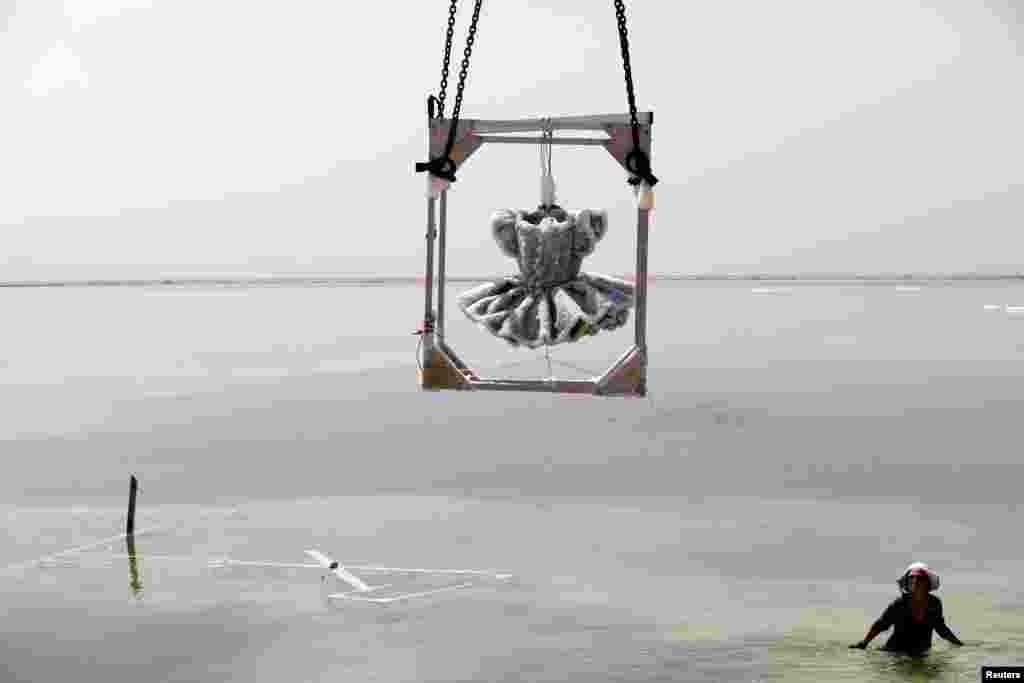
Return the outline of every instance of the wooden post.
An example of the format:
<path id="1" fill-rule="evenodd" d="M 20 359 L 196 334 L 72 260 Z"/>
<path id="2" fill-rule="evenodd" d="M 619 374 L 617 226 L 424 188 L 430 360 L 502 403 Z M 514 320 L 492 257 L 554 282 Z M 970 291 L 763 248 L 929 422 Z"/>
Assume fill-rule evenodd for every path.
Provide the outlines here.
<path id="1" fill-rule="evenodd" d="M 133 474 L 130 479 L 130 490 L 128 511 L 126 533 L 130 538 L 134 535 L 136 499 L 138 484 L 136 477 Z"/>

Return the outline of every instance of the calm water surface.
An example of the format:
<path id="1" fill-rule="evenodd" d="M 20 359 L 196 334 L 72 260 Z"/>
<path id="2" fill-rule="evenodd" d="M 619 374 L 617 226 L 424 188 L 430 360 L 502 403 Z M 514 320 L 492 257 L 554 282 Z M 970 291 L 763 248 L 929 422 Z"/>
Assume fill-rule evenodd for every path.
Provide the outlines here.
<path id="1" fill-rule="evenodd" d="M 0 447 L 8 473 L 2 480 L 0 681 L 80 680 L 682 681 L 975 681 L 982 663 L 1024 663 L 1024 554 L 1019 543 L 1024 312 L 1024 287 L 1003 285 L 822 285 L 657 283 L 650 292 L 650 400 L 597 400 L 538 395 L 420 393 L 415 384 L 415 336 L 423 300 L 414 287 L 116 288 L 0 291 L 6 317 L 0 347 Z M 367 610 L 329 604 L 317 570 L 219 566 L 218 557 L 302 564 L 312 546 L 353 564 L 496 569 L 515 577 L 403 606 Z M 940 640 L 923 661 L 847 649 L 894 596 L 899 571 L 918 558 L 940 572 L 948 622 L 969 646 L 956 650 Z M 465 360 L 491 375 L 546 376 L 544 354 L 519 353 L 479 332 L 451 307 L 448 338 Z M 631 334 L 623 332 L 552 351 L 553 370 L 568 377 L 599 373 L 628 346 Z M 42 568 L 34 560 L 120 532 L 129 473 L 141 479 L 139 526 L 164 529 L 137 539 L 134 564 L 121 543 L 68 555 Z"/>

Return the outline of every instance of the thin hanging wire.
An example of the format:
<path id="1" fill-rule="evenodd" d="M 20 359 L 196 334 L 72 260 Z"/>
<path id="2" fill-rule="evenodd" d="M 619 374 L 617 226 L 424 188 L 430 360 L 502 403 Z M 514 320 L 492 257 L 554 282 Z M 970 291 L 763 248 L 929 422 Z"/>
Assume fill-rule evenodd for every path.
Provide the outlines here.
<path id="1" fill-rule="evenodd" d="M 552 366 L 561 366 L 575 371 L 585 376 L 592 377 L 597 377 L 601 375 L 601 372 L 596 372 L 592 369 L 579 366 L 569 362 L 563 361 L 551 356 L 549 351 L 550 347 L 545 347 L 545 353 L 546 359 L 549 364 L 549 373 Z M 498 363 L 494 365 L 494 369 L 501 368 L 508 369 L 526 365 L 539 361 L 539 355 L 535 355 L 528 358 L 517 360 Z"/>
<path id="2" fill-rule="evenodd" d="M 553 137 L 553 132 L 550 128 L 546 128 L 542 133 L 542 140 L 540 144 L 540 157 L 542 174 L 550 176 L 553 176 L 552 165 L 552 154 L 553 144 L 551 141 Z"/>

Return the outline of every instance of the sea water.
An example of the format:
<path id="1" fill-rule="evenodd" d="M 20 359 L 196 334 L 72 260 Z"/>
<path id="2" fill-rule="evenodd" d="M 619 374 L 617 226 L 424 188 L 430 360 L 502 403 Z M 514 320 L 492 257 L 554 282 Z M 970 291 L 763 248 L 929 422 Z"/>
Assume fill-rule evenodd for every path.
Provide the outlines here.
<path id="1" fill-rule="evenodd" d="M 649 295 L 650 398 L 630 399 L 420 392 L 416 384 L 416 346 L 423 308 L 422 288 L 410 286 L 169 286 L 0 290 L 5 315 L 0 345 L 0 453 L 3 457 L 0 601 L 0 680 L 304 680 L 475 681 L 515 680 L 830 681 L 976 680 L 981 664 L 1024 664 L 1024 552 L 1021 548 L 1019 417 L 1023 412 L 1024 286 L 984 283 L 655 283 Z M 301 565 L 312 547 L 353 565 L 494 569 L 515 578 L 371 611 L 326 599 L 338 587 L 316 570 L 228 565 L 222 558 Z M 632 341 L 631 329 L 539 353 L 511 349 L 470 325 L 454 307 L 463 283 L 448 288 L 446 337 L 462 358 L 488 376 L 588 376 L 602 372 Z M 885 633 L 866 652 L 848 649 L 896 594 L 897 575 L 914 559 L 939 571 L 948 624 L 969 645 L 956 650 L 940 639 L 922 661 L 880 653 Z M 138 537 L 130 560 L 124 542 L 75 550 L 123 531 L 129 474 L 141 480 L 137 527 L 158 531 Z"/>

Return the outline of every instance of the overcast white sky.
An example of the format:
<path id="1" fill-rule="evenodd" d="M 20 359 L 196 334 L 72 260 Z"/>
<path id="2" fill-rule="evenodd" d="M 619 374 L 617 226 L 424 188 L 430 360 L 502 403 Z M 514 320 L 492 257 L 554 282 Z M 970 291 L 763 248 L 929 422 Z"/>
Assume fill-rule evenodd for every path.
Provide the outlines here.
<path id="1" fill-rule="evenodd" d="M 193 272 L 413 274 L 423 269 L 424 181 L 412 166 L 425 158 L 425 98 L 437 88 L 448 0 L 381 2 L 218 0 L 0 0 L 0 280 L 95 276 L 130 277 Z M 1024 54 L 1024 12 L 1010 0 L 779 0 L 647 1 L 627 2 L 638 104 L 655 112 L 653 167 L 660 179 L 652 228 L 651 269 L 656 272 L 797 271 L 1024 270 Z M 582 0 L 498 2 L 485 1 L 462 112 L 463 117 L 502 118 L 626 111 L 626 99 L 612 2 Z M 451 272 L 482 275 L 510 269 L 486 231 L 491 209 L 535 206 L 539 198 L 537 150 L 506 146 L 482 149 L 465 165 L 451 194 Z M 553 164 L 563 206 L 609 208 L 611 231 L 589 266 L 621 273 L 632 267 L 631 199 L 621 169 L 601 150 L 556 148 Z M 461 1 L 455 55 L 460 55 L 473 2 Z"/>

